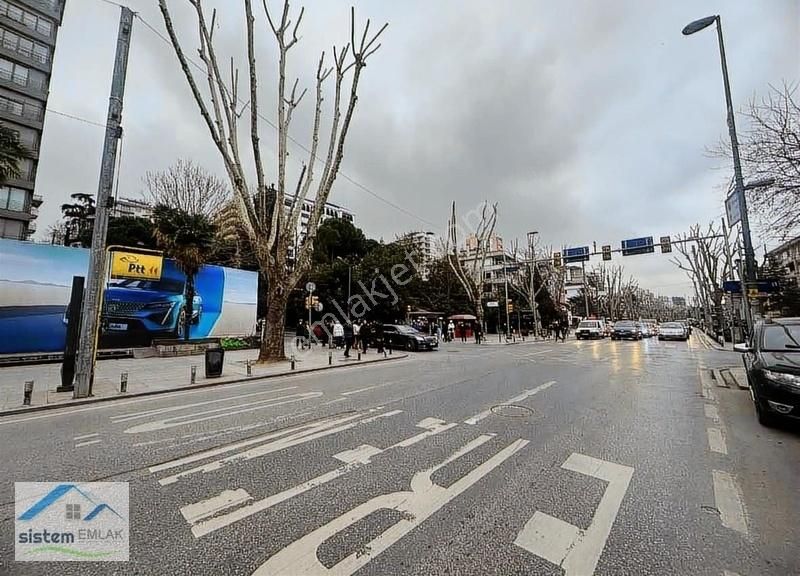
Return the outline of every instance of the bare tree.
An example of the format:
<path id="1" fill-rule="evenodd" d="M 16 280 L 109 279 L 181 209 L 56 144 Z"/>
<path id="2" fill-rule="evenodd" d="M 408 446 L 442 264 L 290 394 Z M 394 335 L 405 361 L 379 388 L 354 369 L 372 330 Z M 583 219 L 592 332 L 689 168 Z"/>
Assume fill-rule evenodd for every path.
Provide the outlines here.
<path id="1" fill-rule="evenodd" d="M 221 210 L 230 197 L 229 188 L 226 182 L 190 160 L 179 159 L 176 164 L 161 172 L 147 172 L 144 181 L 149 198 L 154 205 L 163 205 L 181 210 L 191 215 L 204 215 L 212 219 Z"/>
<path id="2" fill-rule="evenodd" d="M 712 221 L 704 232 L 698 224 L 691 227 L 689 233 L 682 236 L 681 240 L 688 240 L 692 242 L 683 242 L 675 244 L 676 249 L 683 258 L 675 257 L 671 261 L 681 269 L 685 271 L 693 283 L 697 295 L 703 307 L 707 326 L 712 326 L 712 307 L 716 309 L 718 317 L 722 319 L 721 296 L 719 289 L 725 268 L 724 255 L 724 245 L 718 231 Z"/>
<path id="3" fill-rule="evenodd" d="M 624 279 L 624 266 L 616 264 L 609 265 L 600 264 L 593 269 L 592 274 L 597 278 L 597 282 L 603 292 L 603 296 L 598 299 L 598 307 L 603 312 L 606 317 L 616 319 L 621 317 L 625 289 L 634 280 L 631 278 L 626 282 Z"/>
<path id="4" fill-rule="evenodd" d="M 511 255 L 514 260 L 526 264 L 525 268 L 520 268 L 521 272 L 509 279 L 509 287 L 523 297 L 530 310 L 534 310 L 538 298 L 544 288 L 551 284 L 554 277 L 558 272 L 552 263 L 552 246 L 539 246 L 538 239 L 534 240 L 520 248 L 519 242 L 515 241 L 511 246 Z"/>
<path id="5" fill-rule="evenodd" d="M 768 187 L 756 188 L 748 191 L 748 199 L 757 215 L 764 225 L 765 233 L 777 239 L 784 240 L 800 228 L 800 210 L 798 206 L 800 199 L 800 103 L 796 95 L 797 86 L 784 83 L 780 89 L 771 85 L 766 97 L 751 100 L 744 114 L 750 123 L 741 136 L 740 153 L 744 171 L 750 179 L 774 178 L 774 184 Z M 717 155 L 731 158 L 730 143 L 723 140 L 713 152 Z"/>
<path id="6" fill-rule="evenodd" d="M 259 126 L 260 117 L 257 61 L 255 49 L 256 23 L 251 0 L 243 0 L 247 62 L 248 86 L 246 106 L 239 98 L 239 70 L 232 58 L 227 70 L 223 71 L 214 41 L 216 11 L 212 12 L 210 22 L 201 0 L 189 0 L 196 14 L 200 42 L 199 53 L 203 65 L 208 96 L 201 91 L 174 26 L 166 0 L 159 0 L 159 5 L 170 40 L 203 119 L 222 158 L 239 208 L 240 222 L 249 238 L 261 273 L 268 280 L 266 324 L 268 328 L 259 353 L 259 361 L 276 361 L 284 358 L 284 330 L 286 306 L 291 291 L 310 269 L 314 240 L 324 209 L 344 156 L 344 146 L 355 110 L 360 79 L 368 59 L 380 46 L 376 41 L 388 24 L 370 36 L 368 19 L 361 34 L 356 32 L 355 13 L 351 8 L 350 42 L 340 47 L 333 46 L 333 66 L 327 66 L 325 51 L 320 57 L 316 71 L 314 118 L 308 159 L 302 166 L 294 184 L 288 184 L 287 164 L 289 131 L 293 114 L 307 92 L 298 90 L 298 79 L 287 89 L 287 64 L 289 52 L 299 42 L 298 32 L 304 12 L 302 8 L 295 16 L 290 16 L 290 3 L 285 0 L 280 14 L 273 14 L 264 0 L 264 10 L 268 26 L 276 40 L 278 52 L 277 111 L 277 163 L 275 188 L 268 187 L 261 149 Z M 323 100 L 323 85 L 332 73 L 334 81 L 333 117 L 324 158 L 318 157 Z M 239 141 L 238 121 L 245 111 L 249 107 L 249 128 L 254 172 L 256 177 L 255 194 L 251 194 Z M 305 241 L 300 247 L 292 267 L 287 266 L 287 255 L 306 199 L 313 202 Z M 314 196 L 309 197 L 318 161 L 322 166 Z"/>
<path id="7" fill-rule="evenodd" d="M 456 218 L 456 205 L 455 200 L 452 204 L 451 216 L 449 220 L 444 252 L 450 266 L 466 293 L 473 306 L 479 325 L 483 326 L 483 307 L 482 300 L 484 291 L 485 279 L 484 271 L 488 263 L 487 258 L 490 246 L 490 240 L 493 236 L 497 217 L 497 204 L 490 205 L 486 201 L 482 206 L 479 220 L 474 230 L 474 234 L 476 241 L 476 250 L 469 252 L 460 250 L 458 232 L 459 227 Z"/>

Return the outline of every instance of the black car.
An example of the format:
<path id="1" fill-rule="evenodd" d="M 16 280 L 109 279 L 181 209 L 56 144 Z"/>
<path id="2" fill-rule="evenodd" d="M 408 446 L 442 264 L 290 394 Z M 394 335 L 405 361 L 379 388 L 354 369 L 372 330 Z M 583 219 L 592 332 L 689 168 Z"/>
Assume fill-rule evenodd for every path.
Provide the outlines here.
<path id="1" fill-rule="evenodd" d="M 402 349 L 415 351 L 422 350 L 436 350 L 438 347 L 438 341 L 436 337 L 425 334 L 407 325 L 383 324 L 384 344 L 394 349 Z"/>
<path id="2" fill-rule="evenodd" d="M 743 353 L 743 358 L 752 397 L 759 422 L 766 426 L 772 426 L 780 417 L 800 419 L 800 318 L 782 318 L 774 320 L 765 320 L 755 324 L 749 343 L 735 345 L 735 350 Z"/>
<path id="3" fill-rule="evenodd" d="M 642 325 L 638 322 L 624 320 L 615 323 L 611 336 L 611 340 L 621 340 L 626 339 L 637 340 L 641 340 L 643 337 L 641 326 Z"/>

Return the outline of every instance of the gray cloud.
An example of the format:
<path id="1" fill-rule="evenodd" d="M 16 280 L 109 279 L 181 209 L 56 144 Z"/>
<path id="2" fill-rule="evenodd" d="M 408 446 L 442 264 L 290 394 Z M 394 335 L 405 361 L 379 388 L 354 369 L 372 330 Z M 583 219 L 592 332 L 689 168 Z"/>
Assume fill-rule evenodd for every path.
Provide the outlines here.
<path id="1" fill-rule="evenodd" d="M 722 12 L 735 100 L 740 107 L 754 94 L 783 79 L 797 80 L 800 30 L 800 7 L 792 0 L 758 3 L 739 1 L 615 2 L 441 1 L 356 2 L 359 16 L 391 22 L 380 51 L 368 65 L 343 167 L 346 174 L 383 197 L 422 218 L 418 220 L 379 201 L 342 177 L 338 180 L 331 200 L 354 209 L 358 223 L 371 236 L 388 238 L 412 228 L 443 227 L 452 199 L 466 212 L 484 199 L 500 202 L 499 232 L 506 238 L 523 238 L 529 229 L 539 230 L 544 241 L 554 246 L 615 243 L 629 236 L 673 234 L 722 215 L 721 187 L 729 174 L 719 159 L 709 158 L 703 150 L 726 132 L 717 43 L 712 31 L 685 39 L 679 32 L 690 19 Z M 222 174 L 222 168 L 168 45 L 136 21 L 125 105 L 125 133 L 120 195 L 138 196 L 145 171 L 162 169 L 181 157 L 190 157 Z M 68 2 L 52 82 L 50 107 L 101 122 L 105 116 L 118 10 L 96 0 Z M 46 198 L 39 224 L 41 231 L 58 218 L 60 205 L 71 192 L 96 190 L 103 130 L 50 114 L 43 144 L 38 189 Z M 319 51 L 348 40 L 346 5 L 308 2 L 301 42 L 292 53 L 291 69 L 309 87 Z M 623 260 L 643 285 L 670 295 L 689 292 L 684 276 L 660 255 Z M 263 114 L 274 119 L 275 48 L 263 22 L 258 45 Z M 220 51 L 240 58 L 243 53 L 241 11 L 220 0 Z M 196 32 L 186 2 L 174 2 L 176 21 L 190 46 Z M 297 114 L 292 136 L 306 143 L 311 126 L 311 97 Z M 154 2 L 140 0 L 131 6 L 160 31 L 164 28 Z M 262 123 L 262 138 L 269 161 L 274 162 L 275 130 Z M 306 153 L 292 147 L 290 164 L 296 169 Z"/>

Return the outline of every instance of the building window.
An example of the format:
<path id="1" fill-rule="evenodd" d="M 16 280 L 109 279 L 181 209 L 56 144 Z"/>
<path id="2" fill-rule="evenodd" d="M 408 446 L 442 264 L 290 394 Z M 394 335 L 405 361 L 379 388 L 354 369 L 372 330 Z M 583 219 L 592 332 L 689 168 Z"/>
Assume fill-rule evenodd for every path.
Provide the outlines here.
<path id="1" fill-rule="evenodd" d="M 19 7 L 4 0 L 0 0 L 0 14 L 8 17 L 22 24 L 28 28 L 38 33 L 49 37 L 52 33 L 52 22 L 48 19 L 26 11 Z"/>
<path id="2" fill-rule="evenodd" d="M 23 239 L 23 223 L 20 221 L 0 218 L 0 238 L 19 239 Z"/>
<path id="3" fill-rule="evenodd" d="M 0 209 L 21 212 L 26 211 L 27 206 L 28 194 L 26 190 L 5 186 L 0 188 Z"/>
<path id="4" fill-rule="evenodd" d="M 12 114 L 23 117 L 30 118 L 34 120 L 41 120 L 42 116 L 42 108 L 38 105 L 30 103 L 26 103 L 11 99 L 4 96 L 0 96 L 0 109 L 10 112 Z"/>
<path id="5" fill-rule="evenodd" d="M 46 46 L 20 36 L 12 31 L 0 28 L 0 43 L 5 48 L 16 52 L 25 57 L 33 59 L 45 64 L 50 61 L 50 49 Z"/>

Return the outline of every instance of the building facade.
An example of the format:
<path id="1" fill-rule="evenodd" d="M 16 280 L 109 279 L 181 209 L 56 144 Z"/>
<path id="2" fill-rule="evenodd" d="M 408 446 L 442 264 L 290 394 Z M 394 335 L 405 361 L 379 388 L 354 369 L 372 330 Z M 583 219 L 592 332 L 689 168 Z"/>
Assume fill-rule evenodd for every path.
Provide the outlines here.
<path id="1" fill-rule="evenodd" d="M 406 246 L 408 250 L 413 251 L 417 256 L 420 273 L 423 280 L 427 280 L 431 266 L 439 255 L 439 241 L 438 237 L 434 232 L 428 231 L 414 231 L 403 234 L 397 238 L 397 242 Z"/>
<path id="2" fill-rule="evenodd" d="M 114 203 L 111 213 L 111 217 L 134 217 L 151 219 L 153 208 L 151 204 L 141 199 L 124 198 L 117 198 Z"/>
<path id="3" fill-rule="evenodd" d="M 785 268 L 789 276 L 800 286 L 800 235 L 784 243 L 766 254 L 766 260 L 772 262 Z"/>
<path id="4" fill-rule="evenodd" d="M 290 245 L 287 253 L 289 261 L 293 261 L 296 252 L 305 240 L 307 236 L 309 220 L 315 204 L 313 200 L 305 200 L 301 210 L 300 217 L 297 224 L 294 246 Z M 355 217 L 354 213 L 346 208 L 332 203 L 326 203 L 323 210 L 320 222 L 330 218 L 342 219 L 354 224 Z M 284 200 L 286 216 L 288 216 L 291 210 L 293 202 L 293 197 L 286 197 Z"/>
<path id="5" fill-rule="evenodd" d="M 58 29 L 62 20 L 65 0 L 0 0 L 0 123 L 18 132 L 20 141 L 29 151 L 30 157 L 19 162 L 19 177 L 8 179 L 0 188 L 0 238 L 25 239 L 36 231 L 35 222 L 43 196 L 34 193 L 39 153 Z"/>

